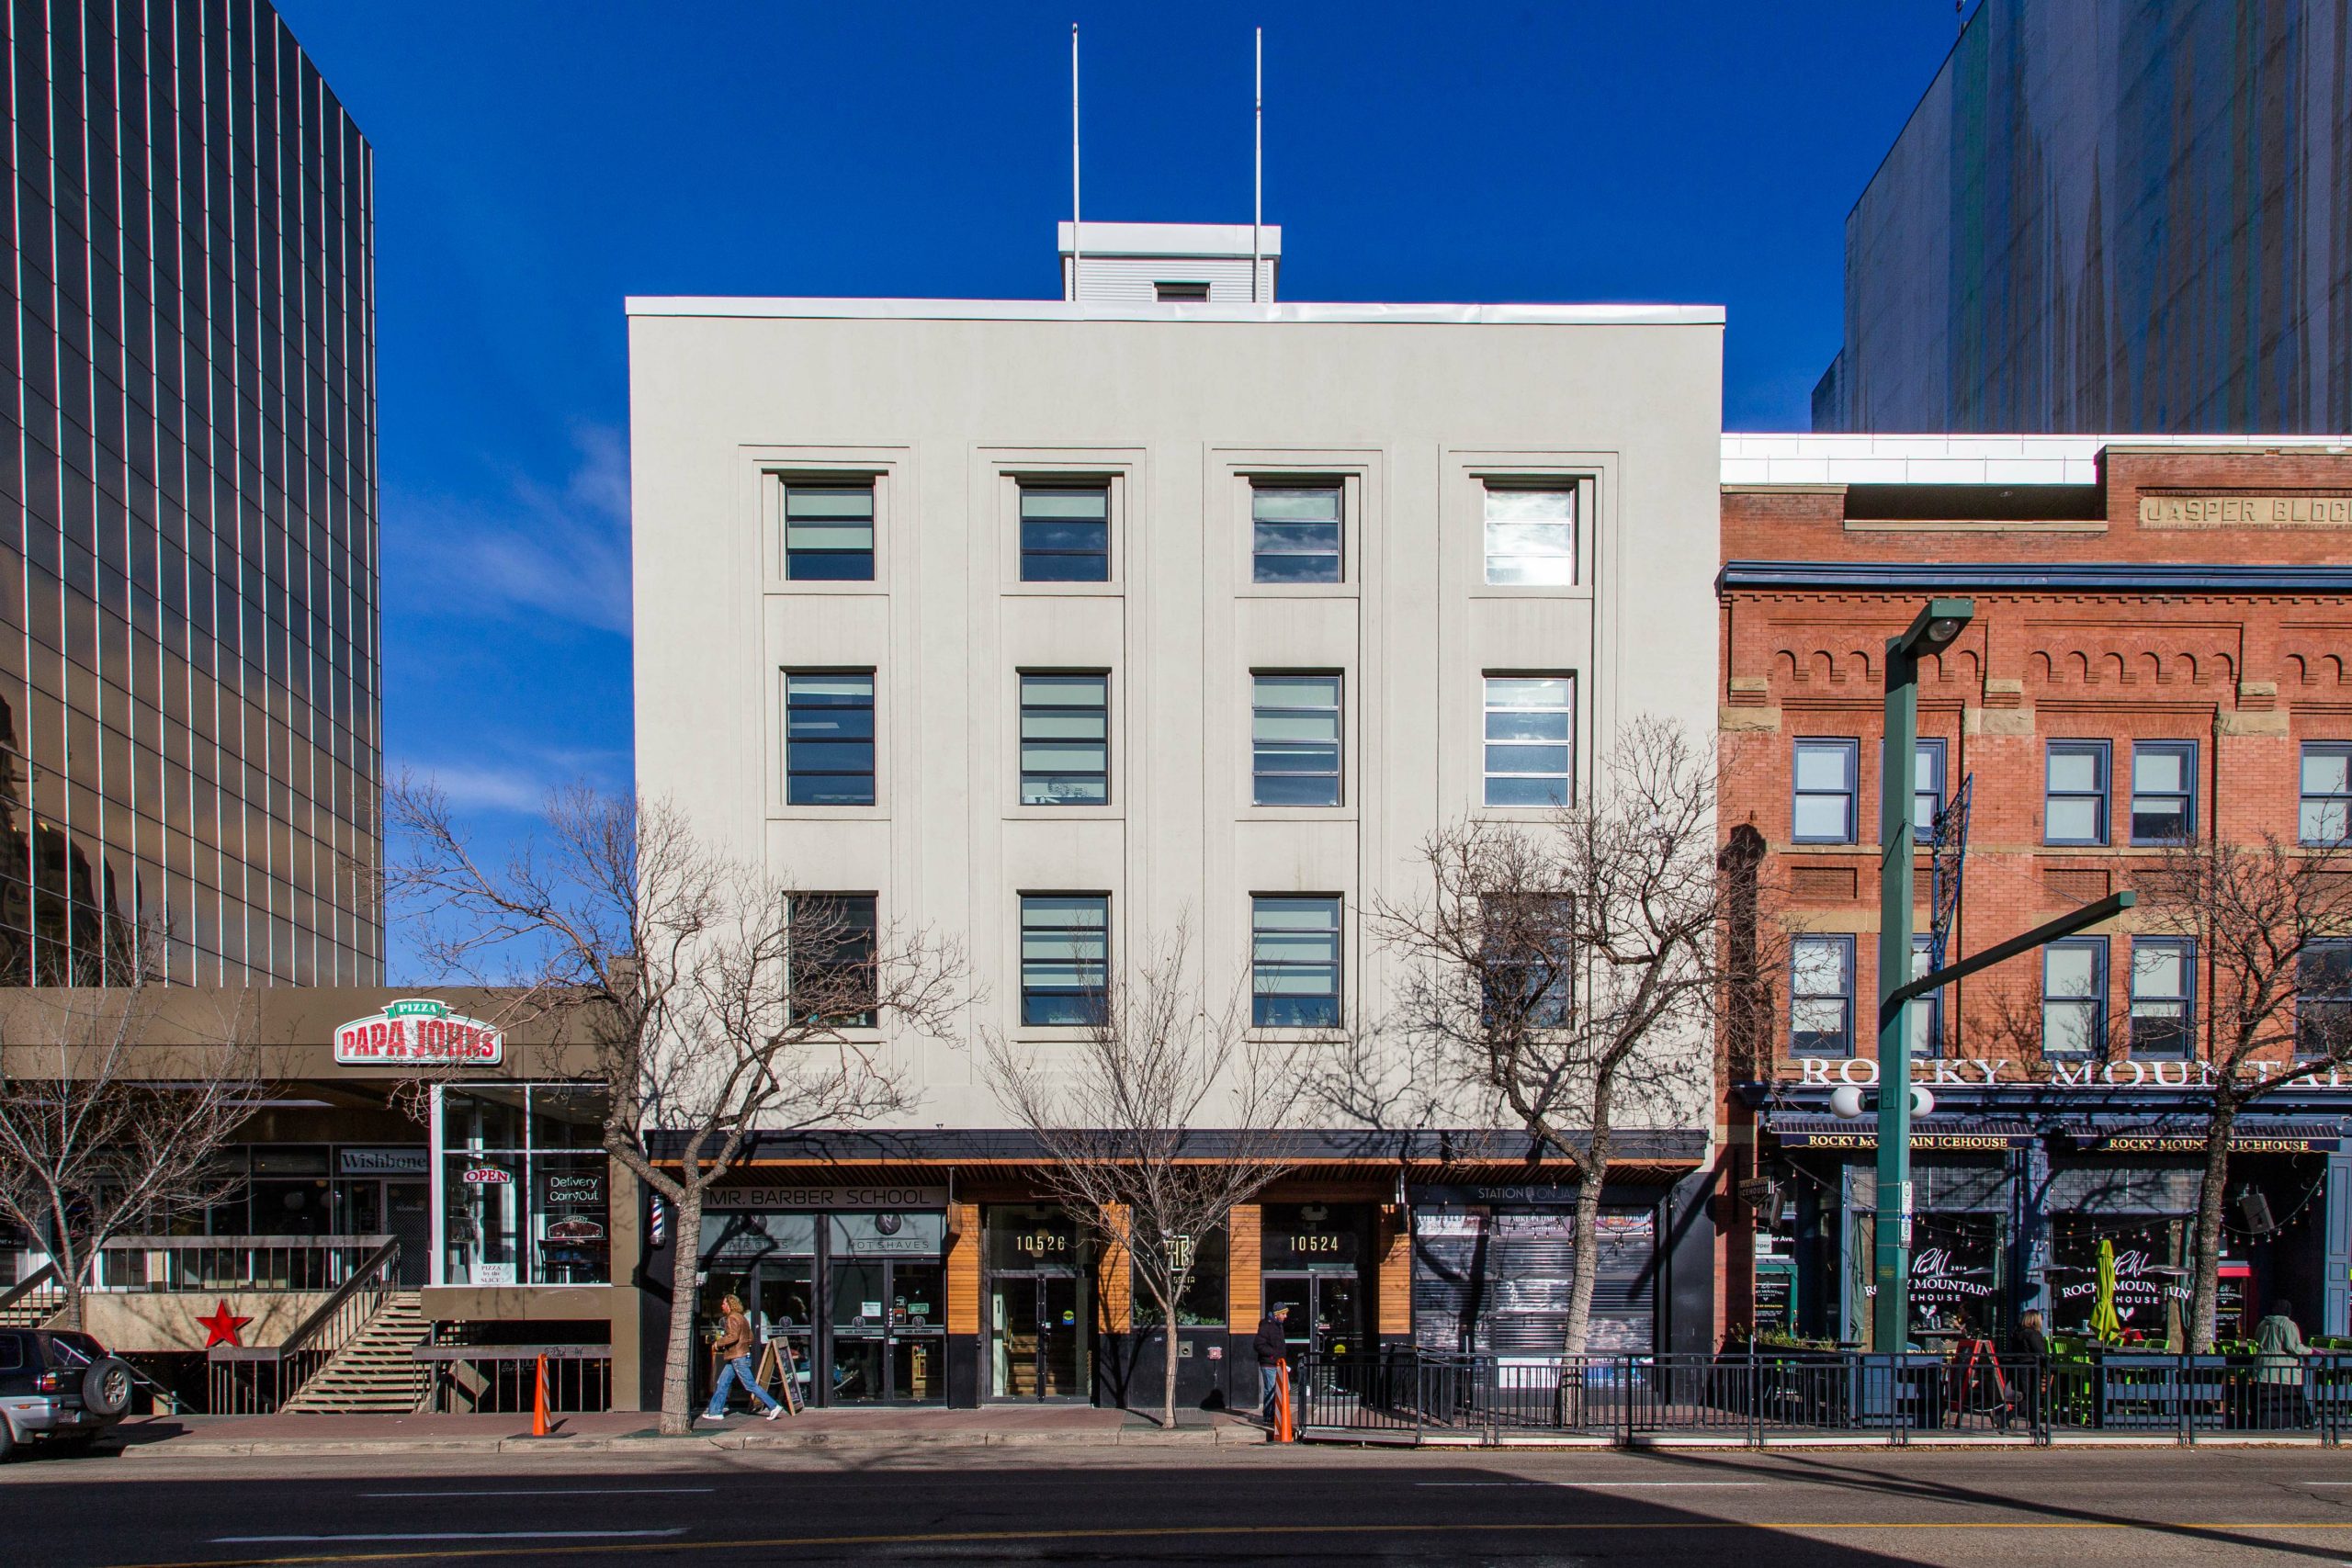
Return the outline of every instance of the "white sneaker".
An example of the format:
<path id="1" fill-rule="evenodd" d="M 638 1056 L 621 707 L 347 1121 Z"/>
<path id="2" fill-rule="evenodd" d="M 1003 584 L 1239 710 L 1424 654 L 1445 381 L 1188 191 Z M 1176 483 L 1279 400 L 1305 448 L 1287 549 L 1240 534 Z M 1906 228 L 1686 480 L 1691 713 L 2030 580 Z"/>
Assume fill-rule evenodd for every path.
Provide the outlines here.
<path id="1" fill-rule="evenodd" d="M 766 1409 L 763 1416 L 764 1419 L 772 1422 L 777 1420 L 783 1413 L 780 1407 L 771 1406 Z"/>

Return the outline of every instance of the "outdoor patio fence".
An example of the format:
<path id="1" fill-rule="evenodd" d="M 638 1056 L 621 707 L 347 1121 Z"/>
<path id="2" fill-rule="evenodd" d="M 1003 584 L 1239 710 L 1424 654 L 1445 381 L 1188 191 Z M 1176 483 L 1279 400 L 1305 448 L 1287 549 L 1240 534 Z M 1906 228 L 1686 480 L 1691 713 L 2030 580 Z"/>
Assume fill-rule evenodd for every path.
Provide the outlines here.
<path id="1" fill-rule="evenodd" d="M 538 1358 L 546 1357 L 549 1411 L 559 1413 L 602 1412 L 611 1407 L 611 1347 L 607 1345 L 549 1344 L 534 1346 L 422 1345 L 411 1354 L 429 1368 L 429 1388 L 423 1408 L 434 1414 L 528 1414 L 533 1410 Z"/>
<path id="2" fill-rule="evenodd" d="M 1487 1444 L 1568 1437 L 1630 1444 L 1668 1436 L 1763 1444 L 1778 1439 L 1836 1437 L 1899 1444 L 1984 1435 L 2042 1443 L 2067 1433 L 2170 1437 L 2185 1445 L 2215 1435 L 2301 1436 L 2337 1445 L 2352 1422 L 2352 1355 L 2318 1354 L 2298 1359 L 2114 1351 L 2086 1359 L 1983 1353 L 1968 1356 L 1759 1350 L 1754 1353 L 1544 1358 L 1439 1352 L 1407 1347 L 1355 1357 L 1306 1357 L 1294 1390 L 1302 1437 L 1341 1441 Z"/>

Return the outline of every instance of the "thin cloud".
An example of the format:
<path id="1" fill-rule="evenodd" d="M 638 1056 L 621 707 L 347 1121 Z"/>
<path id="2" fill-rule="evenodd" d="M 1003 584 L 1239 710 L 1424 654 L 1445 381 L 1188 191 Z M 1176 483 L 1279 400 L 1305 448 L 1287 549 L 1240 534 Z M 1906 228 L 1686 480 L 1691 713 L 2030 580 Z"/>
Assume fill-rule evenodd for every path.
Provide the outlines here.
<path id="1" fill-rule="evenodd" d="M 462 813 L 482 812 L 537 815 L 547 803 L 548 782 L 524 769 L 444 765 L 413 770 L 416 777 L 428 781 L 444 794 L 452 808 Z"/>

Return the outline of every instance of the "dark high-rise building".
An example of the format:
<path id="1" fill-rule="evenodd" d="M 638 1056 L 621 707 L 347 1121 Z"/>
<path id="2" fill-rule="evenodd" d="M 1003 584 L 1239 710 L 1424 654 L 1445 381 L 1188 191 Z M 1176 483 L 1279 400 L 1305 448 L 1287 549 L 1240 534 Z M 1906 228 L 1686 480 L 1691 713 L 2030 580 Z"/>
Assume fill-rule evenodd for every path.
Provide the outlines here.
<path id="1" fill-rule="evenodd" d="M 165 931 L 172 980 L 365 985 L 381 982 L 377 440 L 370 147 L 282 20 L 263 0 L 15 0 L 7 6 L 10 195 L 0 202 L 7 259 L 0 313 L 0 983 L 101 983 L 118 976 L 141 929 Z"/>
<path id="2" fill-rule="evenodd" d="M 1844 345 L 1814 393 L 1813 427 L 1845 432 L 2322 434 L 2352 430 L 2352 9 L 2332 0 L 1983 0 L 1846 221 Z"/>

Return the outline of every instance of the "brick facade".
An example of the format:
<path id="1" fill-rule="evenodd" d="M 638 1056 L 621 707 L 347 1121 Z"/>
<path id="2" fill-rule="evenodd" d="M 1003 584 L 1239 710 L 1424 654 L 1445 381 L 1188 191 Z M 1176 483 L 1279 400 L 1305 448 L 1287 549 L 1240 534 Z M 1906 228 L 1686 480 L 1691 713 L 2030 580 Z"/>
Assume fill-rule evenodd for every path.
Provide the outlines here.
<path id="1" fill-rule="evenodd" d="M 2245 840 L 2296 836 L 2299 756 L 2303 741 L 2352 739 L 2352 602 L 2332 584 L 2278 572 L 2253 587 L 2244 568 L 2345 569 L 2352 559 L 2352 455 L 2343 451 L 2171 451 L 2117 443 L 2102 453 L 2098 487 L 1801 484 L 1724 488 L 1721 611 L 1722 830 L 1761 836 L 1766 878 L 1799 931 L 1853 935 L 1853 1055 L 1872 1057 L 1883 649 L 1935 591 L 1973 597 L 1975 620 L 1920 673 L 1919 736 L 1943 742 L 1948 785 L 1973 777 L 1965 889 L 1952 954 L 1979 950 L 2123 886 L 2157 850 L 2133 845 L 2131 817 L 2133 749 L 2153 740 L 2193 745 L 2196 831 Z M 1994 1037 L 1996 1019 L 2039 1016 L 2041 964 L 2031 953 L 1963 984 L 1944 1004 L 1945 1056 L 2017 1055 L 2015 1043 Z M 1815 738 L 1855 740 L 1859 764 L 1852 844 L 1792 842 L 1794 743 Z M 2108 750 L 2105 845 L 2068 849 L 2046 843 L 2045 768 L 2050 742 L 2102 741 Z M 1736 1206 L 1736 1183 L 1756 1172 L 1753 1115 L 1727 1092 L 1722 1127 L 1724 1229 L 1717 1321 L 1732 1329 L 1747 1323 L 1752 1218 Z M 1726 1052 L 1726 1079 L 1793 1076 L 1785 982 L 1762 1064 Z M 2110 1018 L 2126 1017 L 2133 919 L 2108 925 L 2107 1003 Z M 1766 562 L 1872 568 L 1869 572 L 1757 570 Z M 1920 856 L 1918 930 L 1928 926 L 1928 857 Z"/>

